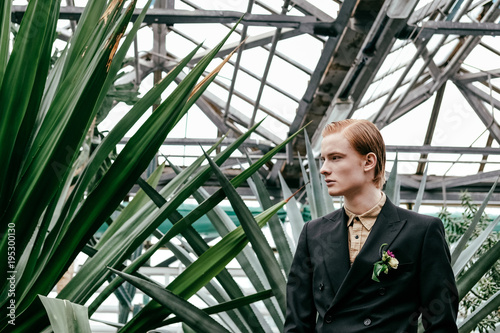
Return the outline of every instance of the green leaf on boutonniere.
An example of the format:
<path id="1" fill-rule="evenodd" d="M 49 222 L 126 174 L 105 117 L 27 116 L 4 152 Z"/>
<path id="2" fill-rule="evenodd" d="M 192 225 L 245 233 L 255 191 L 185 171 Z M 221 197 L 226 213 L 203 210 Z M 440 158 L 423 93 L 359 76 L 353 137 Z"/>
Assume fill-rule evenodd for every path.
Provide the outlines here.
<path id="1" fill-rule="evenodd" d="M 374 263 L 374 267 L 372 275 L 372 280 L 377 281 L 375 282 L 380 282 L 380 280 L 378 278 L 381 272 L 385 270 L 385 266 L 381 261 Z"/>
<path id="2" fill-rule="evenodd" d="M 383 248 L 389 244 L 383 243 L 380 247 L 380 254 L 381 260 L 374 263 L 374 267 L 372 275 L 372 280 L 379 282 L 381 281 L 378 278 L 382 272 L 388 275 L 389 269 L 397 269 L 399 262 L 395 257 L 395 256 L 390 250 L 384 251 Z"/>

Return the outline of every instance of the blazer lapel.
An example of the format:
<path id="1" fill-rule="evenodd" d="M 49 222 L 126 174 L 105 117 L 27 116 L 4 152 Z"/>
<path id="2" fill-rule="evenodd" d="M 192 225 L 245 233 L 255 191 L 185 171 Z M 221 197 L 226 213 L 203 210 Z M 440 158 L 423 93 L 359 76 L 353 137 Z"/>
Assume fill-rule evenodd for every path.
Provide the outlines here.
<path id="1" fill-rule="evenodd" d="M 380 246 L 385 243 L 389 244 L 384 248 L 390 250 L 390 246 L 405 224 L 406 220 L 400 221 L 395 205 L 394 205 L 387 199 L 386 203 L 382 209 L 367 239 L 360 252 L 356 258 L 342 283 L 331 304 L 330 308 L 334 306 L 357 285 L 363 280 L 367 279 L 371 279 L 371 275 L 373 270 L 373 264 L 380 259 Z"/>
<path id="2" fill-rule="evenodd" d="M 325 226 L 323 230 L 321 243 L 322 245 L 324 262 L 331 283 L 334 289 L 335 293 L 337 293 L 349 270 L 348 236 L 347 231 L 347 216 L 343 209 L 339 209 L 329 216 L 325 216 L 324 219 Z"/>

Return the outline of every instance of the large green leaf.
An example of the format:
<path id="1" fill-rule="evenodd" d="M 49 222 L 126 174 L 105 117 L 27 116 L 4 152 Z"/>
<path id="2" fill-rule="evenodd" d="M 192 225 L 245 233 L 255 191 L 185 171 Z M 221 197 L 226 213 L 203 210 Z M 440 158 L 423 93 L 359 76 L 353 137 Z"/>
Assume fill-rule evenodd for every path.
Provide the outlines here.
<path id="1" fill-rule="evenodd" d="M 209 248 L 208 244 L 200 237 L 192 227 L 189 227 L 183 231 L 183 235 L 189 243 L 188 249 L 191 246 L 195 255 L 200 255 Z M 230 297 L 238 297 L 244 295 L 230 274 L 224 269 L 217 277 L 221 284 L 228 293 Z M 164 244 L 172 251 L 172 252 L 176 258 L 180 260 L 185 266 L 189 266 L 194 261 L 188 252 L 179 246 L 169 241 Z M 142 182 L 141 181 L 140 186 L 156 205 L 160 208 L 167 202 L 156 190 L 146 183 Z M 218 287 L 218 285 L 210 281 L 205 287 L 213 296 L 217 301 L 226 301 L 224 294 Z M 247 330 L 245 326 L 236 313 L 232 311 L 229 314 L 234 322 L 242 332 L 246 332 Z M 169 217 L 169 218 L 174 225 L 184 218 L 177 212 L 173 212 Z M 249 311 L 250 309 L 245 308 L 246 313 L 243 313 L 245 317 L 255 319 L 255 315 Z M 164 235 L 159 234 L 161 240 Z M 202 296 L 198 295 L 204 300 L 205 300 Z"/>
<path id="2" fill-rule="evenodd" d="M 292 197 L 286 205 L 287 215 L 290 222 L 292 234 L 294 240 L 294 244 L 297 245 L 300 234 L 304 225 L 304 221 L 301 213 L 296 199 Z M 283 192 L 283 197 L 291 197 L 292 193 L 290 189 L 286 183 L 280 172 L 279 175 L 280 182 Z M 295 246 L 293 247 L 295 250 Z"/>
<path id="3" fill-rule="evenodd" d="M 180 114 L 187 112 L 185 106 L 194 86 L 206 67 L 217 51 L 216 49 L 210 56 L 202 60 L 188 75 L 170 96 L 146 122 L 125 147 L 96 188 L 89 195 L 69 224 L 63 226 L 55 237 L 54 250 L 46 266 L 40 269 L 39 277 L 43 275 L 44 279 L 37 279 L 30 291 L 30 295 L 19 308 L 21 312 L 31 303 L 30 299 L 38 293 L 46 294 L 86 242 L 103 222 L 112 212 L 149 162 L 166 135 L 180 118 Z M 106 51 L 110 55 L 118 41 L 117 37 L 121 36 L 120 23 L 126 22 L 132 12 L 129 7 L 124 16 L 118 20 L 113 34 L 106 45 Z M 89 84 L 89 94 L 94 91 L 99 92 L 99 84 Z M 34 325 L 38 317 L 31 315 L 26 325 Z M 47 146 L 41 146 L 34 156 L 44 157 L 42 151 Z M 102 84 L 106 70 L 102 70 L 100 79 Z M 110 56 L 103 58 L 107 67 Z M 31 311 L 32 314 L 39 313 L 34 307 Z M 38 164 L 44 162 L 44 158 L 39 158 Z M 70 130 L 68 125 L 65 130 L 72 134 Z M 91 95 L 95 98 L 99 95 L 95 93 Z M 68 75 L 67 80 L 74 79 Z M 96 83 L 93 79 L 88 82 Z M 91 102 L 90 109 L 94 106 Z M 50 161 L 50 156 L 45 160 Z M 45 140 L 51 146 L 50 141 Z"/>
<path id="4" fill-rule="evenodd" d="M 3 82 L 9 82 L 0 86 L 0 104 L 2 108 L 0 115 L 0 155 L 5 166 L 9 166 L 17 137 L 26 113 L 34 111 L 28 109 L 33 89 L 43 88 L 45 81 L 39 74 L 47 70 L 41 67 L 48 66 L 46 58 L 51 56 L 47 52 L 47 39 L 55 35 L 55 21 L 58 17 L 59 7 L 59 1 L 53 1 L 49 2 L 38 0 L 29 1 L 28 6 L 14 44 L 13 49 L 3 76 Z M 12 176 L 8 174 L 9 168 L 0 168 L 0 216 L 2 215 L 6 206 L 10 199 L 13 186 Z M 3 16 L 10 5 L 2 5 L 2 28 L 6 25 L 4 20 L 10 19 L 10 15 Z M 8 36 L 2 36 L 2 46 L 7 43 L 10 36 L 10 29 L 2 30 L 2 33 Z M 2 55 L 2 62 L 6 60 L 6 55 Z M 2 232 L 7 226 L 1 225 Z"/>
<path id="5" fill-rule="evenodd" d="M 68 55 L 64 60 L 64 66 L 66 70 L 62 71 L 67 74 L 67 68 L 71 68 L 85 49 L 89 43 L 89 39 L 96 38 L 94 31 L 95 27 L 102 21 L 102 16 L 107 6 L 107 1 L 92 1 L 86 5 L 84 10 L 80 18 L 76 29 L 72 38 L 72 42 L 69 47 L 68 51 Z"/>
<path id="6" fill-rule="evenodd" d="M 27 153 L 31 157 L 29 163 L 25 163 L 25 173 L 21 175 L 20 179 L 4 217 L 16 225 L 19 230 L 23 230 L 26 234 L 33 235 L 36 230 L 37 223 L 31 223 L 39 220 L 40 216 L 46 209 L 46 205 L 59 190 L 60 183 L 64 183 L 72 168 L 73 162 L 78 156 L 79 147 L 83 140 L 90 121 L 88 112 L 78 110 L 92 105 L 92 97 L 94 89 L 98 89 L 99 83 L 106 76 L 106 71 L 102 69 L 109 57 L 113 48 L 113 43 L 93 47 L 99 50 L 100 56 L 93 58 L 91 53 L 87 58 L 91 68 L 75 69 L 73 80 L 82 79 L 78 87 L 70 84 L 66 87 L 67 92 L 78 92 L 74 94 L 59 94 L 58 103 L 54 102 L 51 108 L 54 112 L 47 113 L 44 121 L 45 127 L 41 127 L 34 142 L 35 147 Z M 26 302 L 18 302 L 18 312 L 20 315 L 36 296 L 37 291 L 29 295 Z M 30 238 L 26 237 L 20 237 L 17 244 L 18 254 L 22 256 L 24 250 Z M 122 26 L 115 29 L 110 40 L 116 41 L 112 36 L 118 36 L 127 23 L 122 22 Z M 52 282 L 51 276 L 63 274 L 54 270 L 50 276 L 44 276 L 44 281 Z M 129 10 L 123 17 L 123 21 L 130 16 L 133 11 Z M 65 115 L 57 121 L 52 117 L 58 114 Z M 71 101 L 71 107 L 67 108 L 69 106 L 63 101 Z M 6 250 L 5 242 L 2 243 L 2 251 Z M 59 170 L 55 170 L 54 166 L 64 166 Z"/>
<path id="7" fill-rule="evenodd" d="M 246 296 L 219 304 L 217 305 L 202 309 L 201 310 L 208 314 L 216 314 L 225 311 L 233 310 L 246 305 L 259 301 L 264 300 L 268 298 L 273 296 L 272 290 L 266 290 L 247 296 Z M 181 318 L 176 317 L 172 317 L 162 322 L 163 325 L 167 325 L 179 322 L 181 321 Z"/>
<path id="8" fill-rule="evenodd" d="M 483 245 L 485 241 L 489 236 L 495 227 L 499 224 L 500 216 L 493 220 L 487 228 L 481 232 L 481 234 L 468 245 L 461 253 L 453 265 L 453 270 L 456 277 L 460 274 L 467 264 L 476 253 Z"/>
<path id="9" fill-rule="evenodd" d="M 32 237 L 26 248 L 24 249 L 23 254 L 17 264 L 16 269 L 18 276 L 17 293 L 16 297 L 19 304 L 28 293 L 30 288 L 38 276 L 37 270 L 45 265 L 47 257 L 43 250 L 47 245 L 47 240 L 45 237 L 49 230 L 54 230 L 54 225 L 51 220 L 53 217 L 58 215 L 70 190 L 72 178 L 68 178 L 65 183 L 60 186 L 59 191 L 55 193 L 54 198 L 51 202 L 39 224 L 36 229 L 37 231 Z M 77 164 L 72 168 L 76 171 Z"/>
<path id="10" fill-rule="evenodd" d="M 45 204 L 51 199 L 51 195 L 40 195 L 36 188 L 43 188 L 48 194 L 57 189 L 58 185 L 67 175 L 74 161 L 78 155 L 79 149 L 91 122 L 92 116 L 87 110 L 92 106 L 101 83 L 107 75 L 105 68 L 113 49 L 114 42 L 118 43 L 121 32 L 126 27 L 126 22 L 122 22 L 121 26 L 114 31 L 106 45 L 94 45 L 98 52 L 93 55 L 89 50 L 89 55 L 85 57 L 88 67 L 73 69 L 71 78 L 64 88 L 59 91 L 46 115 L 33 143 L 33 148 L 27 151 L 27 161 L 24 165 L 23 170 L 7 211 L 4 217 L 16 223 L 17 227 L 24 230 L 28 233 L 33 229 L 33 224 L 28 222 L 38 218 L 45 208 Z M 24 241 L 20 240 L 19 247 L 23 249 Z M 133 13 L 129 8 L 128 17 Z M 73 81 L 78 79 L 78 85 Z M 127 18 L 124 14 L 123 21 Z"/>
<path id="11" fill-rule="evenodd" d="M 418 212 L 423 198 L 424 192 L 425 194 L 425 189 L 427 177 L 428 164 L 427 163 L 422 177 L 419 188 L 413 209 L 413 211 Z"/>
<path id="12" fill-rule="evenodd" d="M 60 236 L 60 244 L 45 269 L 54 272 L 59 272 L 74 258 L 87 241 L 95 232 L 107 217 L 109 217 L 142 172 L 147 166 L 168 133 L 176 124 L 175 120 L 186 102 L 191 91 L 199 77 L 203 73 L 204 67 L 196 66 L 175 90 L 156 110 L 130 139 L 95 189 L 90 193 L 73 219 L 67 230 Z M 48 285 L 53 282 L 49 280 L 45 282 L 40 282 L 40 289 L 46 292 Z M 80 240 L 75 244 L 74 239 Z"/>
<path id="13" fill-rule="evenodd" d="M 225 267 L 246 245 L 248 241 L 242 227 L 238 227 L 215 245 L 209 249 L 202 255 L 173 281 L 166 288 L 181 297 L 187 299 L 193 295 L 201 288 L 205 285 Z M 150 302 L 142 309 L 140 313 L 133 317 L 119 332 L 143 332 L 150 328 L 157 327 L 161 322 L 171 312 L 161 308 L 161 305 L 155 302 Z M 266 224 L 268 220 L 282 208 L 286 201 L 279 203 L 255 217 L 255 219 L 260 227 Z"/>
<path id="14" fill-rule="evenodd" d="M 170 291 L 157 285 L 122 272 L 109 268 L 119 276 L 143 291 L 145 293 L 162 305 L 166 307 L 184 322 L 197 332 L 215 333 L 218 332 L 228 332 L 226 329 L 213 319 L 206 313 Z"/>
<path id="15" fill-rule="evenodd" d="M 129 219 L 125 220 L 122 226 L 113 233 L 99 248 L 99 252 L 81 269 L 80 273 L 70 283 L 74 281 L 76 287 L 69 288 L 65 297 L 74 301 L 85 302 L 97 288 L 102 284 L 106 277 L 106 265 L 114 267 L 128 258 L 133 250 L 140 244 L 162 223 L 173 213 L 178 206 L 209 178 L 211 172 L 207 166 L 187 183 L 182 190 L 177 192 L 170 202 L 159 210 L 154 211 L 147 205 L 142 208 Z M 255 129 L 259 124 L 255 126 L 229 146 L 217 157 L 217 163 L 223 163 Z M 130 265 L 132 271 L 143 265 L 162 243 L 159 241 Z M 119 281 L 113 281 L 90 307 L 91 314 L 102 300 L 119 285 Z M 182 182 L 176 182 L 177 178 L 186 179 L 192 175 L 196 169 L 190 166 L 180 175 L 166 186 L 171 193 L 175 188 L 169 185 L 176 184 L 181 186 Z M 175 224 L 164 237 L 165 242 L 184 230 L 182 226 Z M 192 166 L 200 165 L 204 158 L 199 158 Z M 163 196 L 167 194 L 164 187 L 161 192 Z M 217 144 L 210 149 L 215 150 Z"/>
<path id="16" fill-rule="evenodd" d="M 0 2 L 0 89 L 1 87 L 4 74 L 7 64 L 9 56 L 10 49 L 9 45 L 10 39 L 10 31 L 11 19 L 10 14 L 11 10 L 12 2 L 8 0 Z"/>
<path id="17" fill-rule="evenodd" d="M 498 177 L 477 211 L 471 223 L 454 248 L 451 255 L 451 261 L 452 267 L 456 263 L 463 250 L 466 246 L 474 232 L 476 227 L 479 222 L 484 211 L 489 201 L 495 190 L 496 186 L 498 182 Z"/>
<path id="18" fill-rule="evenodd" d="M 311 182 L 309 180 L 309 176 L 308 176 L 302 161 L 300 154 L 299 153 L 298 157 L 303 179 L 305 184 L 307 196 L 307 200 L 309 204 L 310 208 L 311 214 L 312 219 L 315 219 L 319 217 L 317 210 L 315 196 L 315 194 L 313 190 Z"/>
<path id="19" fill-rule="evenodd" d="M 243 200 L 236 191 L 234 187 L 210 158 L 209 156 L 206 156 L 225 193 L 233 208 L 253 248 L 263 267 L 266 267 L 265 272 L 274 294 L 283 313 L 285 313 L 286 309 L 285 293 L 286 281 L 280 268 L 276 258 L 264 235 Z"/>
<path id="20" fill-rule="evenodd" d="M 164 90 L 174 79 L 195 53 L 199 47 L 197 47 L 184 59 L 178 65 L 167 77 L 154 87 L 137 103 L 132 108 L 113 128 L 94 151 L 87 166 L 80 177 L 71 196 L 68 200 L 64 211 L 63 218 L 68 215 L 71 218 L 78 204 L 82 198 L 84 191 L 88 189 L 89 184 L 106 158 L 130 129 L 147 110 L 160 96 Z M 125 57 L 129 47 L 147 12 L 149 5 L 152 0 L 148 0 L 144 8 L 117 52 L 113 60 L 109 69 L 109 75 L 104 83 L 93 111 L 93 114 L 97 114 L 97 109 L 99 109 L 105 96 L 108 91 L 118 72 Z M 74 35 L 78 36 L 78 28 Z M 90 7 L 96 7 L 93 3 Z"/>
<path id="21" fill-rule="evenodd" d="M 32 135 L 32 130 L 37 118 L 37 111 L 39 108 L 45 88 L 47 75 L 50 65 L 53 40 L 55 39 L 55 29 L 57 22 L 57 15 L 48 21 L 47 34 L 44 36 L 42 45 L 40 46 L 41 52 L 38 59 L 39 63 L 36 69 L 36 74 L 29 98 L 29 102 L 20 127 L 16 137 L 14 146 L 11 158 L 8 164 L 8 175 L 18 175 L 18 177 L 10 176 L 6 181 L 4 188 L 9 194 L 14 187 L 19 177 L 19 172 L 22 168 L 26 153 L 28 150 L 30 139 Z"/>
<path id="22" fill-rule="evenodd" d="M 262 291 L 270 287 L 261 264 L 255 254 L 249 246 L 246 246 L 241 253 L 236 256 L 236 259 L 252 284 L 256 291 Z M 208 211 L 206 215 L 212 223 L 219 234 L 223 237 L 236 228 L 235 224 L 223 209 L 216 205 L 212 210 Z M 264 303 L 275 323 L 277 327 L 281 327 L 283 324 L 283 316 L 280 311 L 277 310 L 277 304 L 275 299 L 265 299 Z M 193 197 L 200 203 L 209 198 L 208 193 L 202 187 L 193 193 Z M 175 170 L 176 166 L 169 163 Z M 257 311 L 256 313 L 257 317 L 261 313 Z M 264 322 L 266 321 L 259 320 L 259 322 Z"/>
<path id="23" fill-rule="evenodd" d="M 203 240 L 193 227 L 188 226 L 181 232 L 193 250 L 195 255 L 200 256 L 209 248 L 208 244 Z M 216 277 L 229 296 L 232 298 L 242 297 L 243 293 L 236 282 L 226 269 L 223 269 Z M 184 265 L 189 266 L 192 261 L 188 255 L 184 255 L 183 251 L 175 245 L 168 241 L 166 245 L 171 249 L 175 256 L 179 258 Z M 164 198 L 152 188 L 146 184 L 144 184 L 144 189 L 149 188 L 147 192 L 160 209 L 166 202 Z M 253 311 L 248 307 L 242 307 L 240 310 L 243 316 L 249 324 L 259 321 Z M 169 220 L 175 225 L 182 221 L 183 219 L 182 215 L 175 211 L 169 216 Z M 216 298 L 223 295 L 218 294 L 214 287 L 215 285 L 209 284 L 205 286 Z M 238 317 L 232 316 L 241 331 L 246 332 L 247 330 Z M 252 332 L 264 332 L 264 330 L 258 329 L 253 329 Z"/>
<path id="24" fill-rule="evenodd" d="M 269 222 L 269 227 L 279 255 L 279 259 L 287 276 L 293 259 L 290 243 L 286 234 L 282 223 L 277 215 L 273 216 Z M 258 199 L 263 209 L 264 210 L 272 206 L 271 197 L 258 173 L 254 173 L 251 178 L 253 180 L 254 194 Z M 252 162 L 247 154 L 247 158 L 252 165 Z"/>
<path id="25" fill-rule="evenodd" d="M 50 298 L 39 295 L 39 297 L 43 305 L 47 312 L 54 333 L 90 333 L 92 332 L 90 327 L 87 308 L 81 305 L 75 304 L 65 300 Z"/>
<path id="26" fill-rule="evenodd" d="M 321 181 L 321 176 L 318 169 L 317 164 L 311 145 L 309 138 L 306 131 L 304 131 L 305 135 L 305 139 L 310 180 L 311 182 L 311 193 L 308 192 L 308 200 L 310 201 L 310 205 L 315 207 L 316 217 L 323 216 L 330 212 L 326 207 L 324 198 L 323 194 L 324 192 L 322 188 Z"/>
<path id="27" fill-rule="evenodd" d="M 399 203 L 399 186 L 397 169 L 398 167 L 398 155 L 396 152 L 396 156 L 388 179 L 387 180 L 385 187 L 385 193 L 390 200 L 395 204 L 398 205 Z"/>
<path id="28" fill-rule="evenodd" d="M 118 230 L 120 226 L 122 226 L 124 222 L 130 218 L 142 207 L 149 201 L 149 197 L 141 187 L 132 200 L 121 212 L 118 216 L 113 222 L 111 226 L 109 226 L 101 237 L 96 245 L 97 251 L 106 241 L 113 233 L 113 231 Z M 162 175 L 165 165 L 163 162 L 150 176 L 147 181 L 147 183 L 154 187 L 156 187 Z"/>
<path id="29" fill-rule="evenodd" d="M 218 302 L 227 302 L 231 297 L 224 290 L 221 286 L 214 281 L 209 281 L 205 287 L 209 294 L 198 292 L 197 296 L 208 305 L 213 304 L 213 298 Z M 180 245 L 175 244 L 171 242 L 167 242 L 166 245 L 172 252 L 177 259 L 186 267 L 192 264 L 198 257 L 195 252 L 193 257 L 193 252 L 189 252 Z M 222 321 L 233 331 L 249 332 L 248 330 L 239 314 L 232 310 L 225 314 L 220 316 Z M 223 281 L 222 286 L 228 281 Z M 255 318 L 254 314 L 251 318 Z M 220 281 L 220 274 L 219 279 Z"/>
<path id="30" fill-rule="evenodd" d="M 44 122 L 47 126 L 40 129 L 39 136 L 46 132 L 45 140 L 39 143 L 35 140 L 34 144 L 37 148 L 30 165 L 17 187 L 10 205 L 12 209 L 12 217 L 18 228 L 25 229 L 30 235 L 35 226 L 30 221 L 37 218 L 44 210 L 44 201 L 48 202 L 51 197 L 47 195 L 48 199 L 38 194 L 35 188 L 43 188 L 50 193 L 57 188 L 60 180 L 67 177 L 74 161 L 78 155 L 74 153 L 81 144 L 85 136 L 83 134 L 89 126 L 92 116 L 80 109 L 93 106 L 100 85 L 107 75 L 105 69 L 108 59 L 111 55 L 114 43 L 119 43 L 118 39 L 132 14 L 132 8 L 129 7 L 121 22 L 121 26 L 117 27 L 108 39 L 109 43 L 102 47 L 102 57 L 91 60 L 95 70 L 87 74 L 87 84 L 75 102 L 71 102 L 74 106 L 73 111 L 67 113 L 66 121 L 56 122 L 50 124 L 46 118 Z M 68 225 L 61 229 L 56 229 L 62 238 L 68 232 L 76 231 L 69 238 L 64 249 L 58 248 L 60 257 L 49 262 L 49 267 L 43 267 L 51 273 L 43 274 L 44 278 L 37 281 L 34 285 L 35 291 L 27 298 L 28 305 L 37 294 L 46 294 L 71 262 L 76 255 L 74 248 L 79 244 L 81 249 L 89 237 L 83 239 L 79 237 L 87 231 L 87 227 L 83 221 L 76 221 L 72 231 Z M 99 209 L 91 209 L 85 213 L 88 220 L 97 216 Z M 18 245 L 23 248 L 28 241 L 21 238 Z M 56 165 L 61 166 L 61 173 L 55 172 L 53 168 Z M 61 101 L 70 99 L 70 97 L 59 94 Z M 21 311 L 27 304 L 20 304 Z M 81 241 L 75 244 L 75 237 Z M 55 128 L 60 128 L 54 132 L 50 132 Z M 87 212 L 96 212 L 94 216 Z M 7 217 L 11 216 L 8 210 Z M 67 150 L 71 151 L 69 157 Z"/>
<path id="31" fill-rule="evenodd" d="M 457 287 L 459 294 L 460 301 L 476 284 L 483 276 L 487 272 L 491 269 L 496 262 L 500 259 L 500 242 L 497 242 L 494 246 L 489 249 L 475 262 L 463 274 L 458 278 L 457 283 Z"/>
<path id="32" fill-rule="evenodd" d="M 267 153 L 260 159 L 246 170 L 231 180 L 233 186 L 238 186 L 261 167 L 265 163 L 270 159 L 279 151 L 284 148 L 286 144 L 294 138 L 303 128 L 292 135 L 282 143 Z M 132 319 L 123 330 L 126 331 L 136 331 L 140 332 L 142 327 L 147 327 L 148 321 L 161 318 L 166 314 L 156 312 L 156 304 L 150 303 L 140 314 Z M 225 197 L 222 190 L 219 190 L 182 220 L 188 224 L 194 222 L 199 217 L 203 215 L 208 210 L 212 208 L 217 204 Z M 172 227 L 165 236 L 166 238 L 169 234 L 172 231 L 171 237 L 180 232 L 185 226 L 181 224 L 182 221 Z M 173 228 L 178 228 L 174 233 Z M 157 244 L 161 244 L 160 240 Z M 230 234 L 223 239 L 226 239 Z M 178 282 L 177 279 L 173 282 Z M 138 267 L 132 268 L 137 269 Z"/>
<path id="33" fill-rule="evenodd" d="M 143 214 L 144 211 L 148 211 L 150 207 L 145 207 L 135 214 L 132 219 L 127 220 L 119 232 L 107 241 L 93 260 L 93 265 L 99 265 L 96 267 L 88 267 L 90 273 L 82 275 L 86 278 L 92 277 L 101 279 L 105 268 L 103 263 L 113 266 L 117 263 L 121 263 L 129 254 L 129 250 L 136 247 L 148 237 L 155 228 L 166 220 L 184 200 L 188 198 L 191 194 L 209 178 L 210 174 L 210 168 L 206 166 L 179 191 L 172 197 L 172 201 L 153 214 Z M 171 239 L 182 231 L 197 219 L 187 217 L 182 220 L 189 223 L 176 223 L 159 242 L 155 244 L 127 267 L 126 273 L 133 272 L 146 262 L 152 254 L 157 251 L 163 243 Z M 167 195 L 175 190 L 178 185 L 182 185 L 183 181 L 187 179 L 193 174 L 196 169 L 192 167 L 199 166 L 204 158 L 200 157 L 197 161 L 183 171 L 180 175 L 175 178 L 164 188 L 159 192 L 163 195 Z M 225 149 L 222 153 L 217 156 L 217 163 L 223 163 L 242 143 L 257 127 L 260 123 L 257 124 Z M 120 284 L 120 280 L 115 279 L 96 299 L 89 308 L 92 313 L 107 296 Z M 202 211 L 200 216 L 204 215 L 210 208 Z M 120 244 L 127 244 L 127 249 L 123 248 Z M 100 285 L 100 283 L 90 283 L 91 286 Z M 96 272 L 102 272 L 102 274 L 96 274 Z M 83 285 L 89 285 L 88 282 Z M 216 145 L 211 148 L 215 149 Z"/>
<path id="34" fill-rule="evenodd" d="M 478 324 L 481 321 L 493 311 L 497 311 L 500 306 L 500 289 L 491 297 L 486 301 L 462 322 L 459 325 L 459 333 L 468 333 L 472 331 Z"/>

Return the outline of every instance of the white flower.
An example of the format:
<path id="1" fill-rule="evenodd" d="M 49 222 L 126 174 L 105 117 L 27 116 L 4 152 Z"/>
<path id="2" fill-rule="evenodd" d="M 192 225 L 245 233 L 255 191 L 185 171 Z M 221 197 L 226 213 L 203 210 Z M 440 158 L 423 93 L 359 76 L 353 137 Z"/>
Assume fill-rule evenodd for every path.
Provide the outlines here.
<path id="1" fill-rule="evenodd" d="M 392 257 L 391 256 L 388 262 L 388 263 L 392 269 L 397 269 L 399 264 L 399 262 L 396 258 Z"/>

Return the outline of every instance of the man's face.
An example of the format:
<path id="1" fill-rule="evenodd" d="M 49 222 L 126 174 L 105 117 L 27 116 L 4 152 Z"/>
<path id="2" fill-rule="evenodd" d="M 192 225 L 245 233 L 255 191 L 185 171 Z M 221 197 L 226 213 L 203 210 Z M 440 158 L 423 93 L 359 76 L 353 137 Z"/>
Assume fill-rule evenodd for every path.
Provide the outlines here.
<path id="1" fill-rule="evenodd" d="M 328 193 L 332 196 L 354 196 L 362 191 L 364 187 L 371 182 L 372 177 L 365 170 L 366 158 L 357 152 L 346 139 L 342 133 L 332 133 L 323 138 L 321 146 L 321 156 L 323 163 L 320 173 L 324 175 L 328 189 Z"/>

